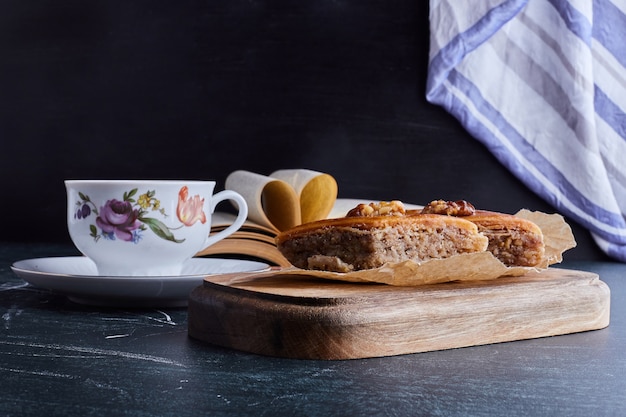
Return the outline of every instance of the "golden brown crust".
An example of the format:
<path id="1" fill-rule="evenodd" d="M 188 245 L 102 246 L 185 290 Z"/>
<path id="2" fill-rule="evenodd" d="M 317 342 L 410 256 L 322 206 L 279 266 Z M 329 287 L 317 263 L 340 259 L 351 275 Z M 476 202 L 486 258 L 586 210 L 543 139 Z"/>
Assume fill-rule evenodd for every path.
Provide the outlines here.
<path id="1" fill-rule="evenodd" d="M 440 227 L 448 225 L 450 226 L 454 225 L 458 227 L 472 232 L 477 231 L 476 225 L 464 219 L 451 216 L 444 216 L 432 214 L 420 214 L 412 211 L 409 216 L 408 211 L 406 216 L 382 216 L 364 217 L 366 216 L 345 217 L 321 220 L 300 225 L 280 233 L 276 238 L 276 243 L 280 245 L 285 241 L 308 233 L 322 231 L 326 229 L 346 227 L 367 231 L 373 229 L 379 229 L 389 227 L 393 227 L 401 223 L 409 223 L 420 224 L 426 227 Z"/>
<path id="2" fill-rule="evenodd" d="M 491 229 L 516 228 L 539 234 L 542 233 L 540 228 L 534 223 L 528 220 L 508 214 L 483 210 L 476 210 L 474 215 L 463 217 L 464 219 Z"/>

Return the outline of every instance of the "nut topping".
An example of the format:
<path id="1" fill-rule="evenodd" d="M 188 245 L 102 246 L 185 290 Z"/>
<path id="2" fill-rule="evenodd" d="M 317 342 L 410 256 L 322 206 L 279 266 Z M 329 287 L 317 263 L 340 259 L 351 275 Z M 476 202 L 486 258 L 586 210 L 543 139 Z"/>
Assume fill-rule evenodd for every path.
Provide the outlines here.
<path id="1" fill-rule="evenodd" d="M 421 212 L 423 214 L 435 214 L 455 216 L 458 217 L 469 216 L 475 214 L 475 207 L 470 203 L 464 200 L 451 201 L 435 200 L 426 205 Z"/>
<path id="2" fill-rule="evenodd" d="M 378 203 L 373 203 L 365 204 L 361 203 L 347 213 L 346 217 L 363 217 L 386 216 L 401 216 L 405 215 L 405 209 L 403 203 L 397 200 L 386 202 L 382 201 Z"/>

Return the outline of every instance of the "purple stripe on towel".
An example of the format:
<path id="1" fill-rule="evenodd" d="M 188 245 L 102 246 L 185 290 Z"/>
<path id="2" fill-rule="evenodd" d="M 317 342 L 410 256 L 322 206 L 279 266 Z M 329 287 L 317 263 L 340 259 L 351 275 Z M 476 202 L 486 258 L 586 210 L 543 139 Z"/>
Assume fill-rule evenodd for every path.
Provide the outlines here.
<path id="1" fill-rule="evenodd" d="M 427 96 L 432 91 L 440 87 L 443 82 L 447 77 L 449 71 L 457 66 L 457 65 L 467 54 L 475 49 L 487 40 L 495 33 L 506 23 L 518 14 L 527 4 L 528 0 L 509 0 L 492 9 L 475 24 L 467 30 L 457 35 L 434 56 L 431 60 L 427 83 Z"/>
<path id="2" fill-rule="evenodd" d="M 626 15 L 610 1 L 606 0 L 594 0 L 594 18 L 593 37 L 598 41 L 620 62 L 622 66 L 626 67 L 626 45 L 624 41 L 626 38 Z"/>
<path id="3" fill-rule="evenodd" d="M 548 0 L 557 11 L 569 29 L 580 38 L 588 45 L 591 46 L 591 40 L 592 30 L 591 23 L 584 15 L 571 5 L 568 0 Z"/>
<path id="4" fill-rule="evenodd" d="M 607 96 L 602 90 L 596 87 L 595 92 L 594 100 L 596 113 L 608 124 L 612 127 L 612 128 L 622 139 L 626 140 L 626 115 L 622 109 L 621 109 L 612 101 Z"/>

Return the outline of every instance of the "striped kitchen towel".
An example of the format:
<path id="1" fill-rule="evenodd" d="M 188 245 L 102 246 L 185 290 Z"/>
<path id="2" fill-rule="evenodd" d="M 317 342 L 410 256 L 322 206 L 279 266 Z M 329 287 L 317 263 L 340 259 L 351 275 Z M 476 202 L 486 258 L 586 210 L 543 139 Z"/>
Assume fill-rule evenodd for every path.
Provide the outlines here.
<path id="1" fill-rule="evenodd" d="M 530 188 L 561 212 L 589 229 L 600 248 L 614 259 L 626 262 L 626 41 L 626 0 L 430 0 L 430 56 L 428 73 L 427 100 L 444 108 L 458 119 L 468 132 L 487 147 L 504 165 Z"/>

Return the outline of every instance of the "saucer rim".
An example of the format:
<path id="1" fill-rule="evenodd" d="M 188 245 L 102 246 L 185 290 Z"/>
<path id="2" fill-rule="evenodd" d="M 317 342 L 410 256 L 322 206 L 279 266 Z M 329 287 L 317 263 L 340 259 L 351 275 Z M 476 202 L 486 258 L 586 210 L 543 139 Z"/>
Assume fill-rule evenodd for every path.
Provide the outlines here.
<path id="1" fill-rule="evenodd" d="M 11 268 L 17 275 L 17 271 L 32 274 L 50 276 L 62 278 L 63 277 L 94 279 L 121 280 L 146 280 L 193 279 L 213 275 L 218 275 L 225 272 L 205 272 L 189 274 L 169 275 L 140 275 L 134 276 L 130 275 L 86 274 L 76 274 L 41 270 L 20 266 L 21 263 L 34 262 L 44 260 L 56 260 L 67 261 L 74 260 L 78 262 L 91 262 L 86 256 L 52 256 L 50 257 L 43 257 L 31 258 L 15 261 L 11 264 Z M 249 269 L 231 272 L 261 272 L 269 269 L 270 265 L 263 262 L 243 259 L 221 258 L 201 258 L 192 258 L 188 261 L 227 262 L 242 262 L 248 264 L 255 264 L 260 267 L 257 269 Z"/>
<path id="2" fill-rule="evenodd" d="M 71 301 L 78 304 L 100 307 L 123 308 L 183 308 L 188 305 L 189 295 L 193 289 L 201 285 L 205 277 L 239 271 L 229 271 L 171 276 L 125 276 L 83 275 L 49 272 L 28 268 L 22 263 L 33 262 L 44 259 L 50 259 L 71 258 L 80 261 L 88 258 L 81 256 L 56 256 L 54 257 L 32 258 L 15 261 L 11 266 L 12 271 L 31 287 L 52 292 L 64 296 Z M 230 262 L 244 262 L 248 264 L 257 264 L 260 268 L 241 271 L 253 273 L 271 269 L 270 265 L 263 262 L 239 259 L 217 258 L 191 258 L 211 262 L 225 261 Z"/>

